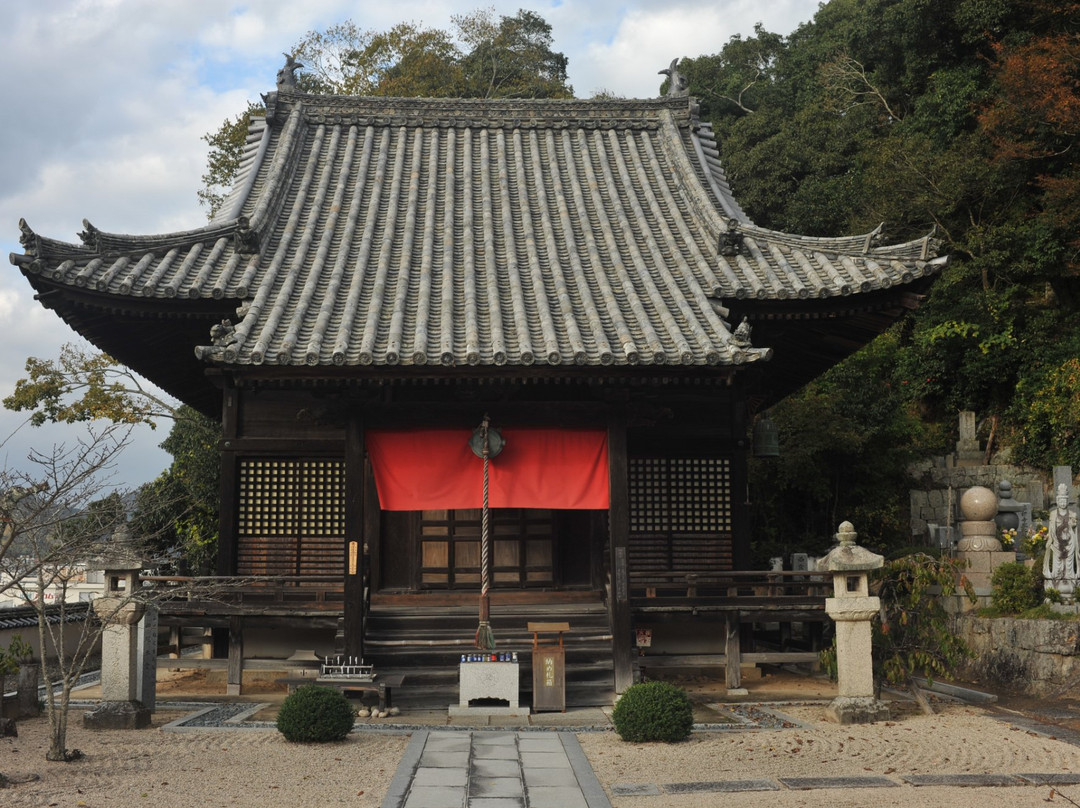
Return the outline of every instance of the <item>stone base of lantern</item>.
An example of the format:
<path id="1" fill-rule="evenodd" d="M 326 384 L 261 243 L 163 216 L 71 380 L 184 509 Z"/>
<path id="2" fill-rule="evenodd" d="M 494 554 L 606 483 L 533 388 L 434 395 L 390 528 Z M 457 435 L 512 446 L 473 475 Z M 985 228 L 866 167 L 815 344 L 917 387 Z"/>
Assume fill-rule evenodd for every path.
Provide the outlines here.
<path id="1" fill-rule="evenodd" d="M 114 701 L 103 703 L 98 707 L 83 714 L 83 724 L 84 728 L 95 730 L 140 729 L 150 727 L 152 712 L 138 701 Z"/>
<path id="2" fill-rule="evenodd" d="M 826 709 L 829 716 L 840 725 L 870 723 L 889 720 L 890 714 L 888 707 L 885 703 L 871 697 L 838 697 L 831 702 Z"/>

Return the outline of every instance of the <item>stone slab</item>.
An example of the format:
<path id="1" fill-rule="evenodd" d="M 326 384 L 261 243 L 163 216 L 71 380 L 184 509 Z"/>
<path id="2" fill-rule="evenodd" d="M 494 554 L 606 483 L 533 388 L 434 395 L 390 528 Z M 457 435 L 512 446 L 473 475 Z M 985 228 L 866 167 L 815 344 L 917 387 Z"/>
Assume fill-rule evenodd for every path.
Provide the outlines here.
<path id="1" fill-rule="evenodd" d="M 1080 784 L 1080 774 L 1064 773 L 1024 773 L 1015 775 L 1025 781 L 1034 785 L 1075 785 Z"/>
<path id="2" fill-rule="evenodd" d="M 458 705 L 449 705 L 448 714 L 452 717 L 470 719 L 486 720 L 496 716 L 507 716 L 517 718 L 528 718 L 531 710 L 527 707 L 520 707 L 516 705 L 508 707 L 492 706 L 481 706 L 473 707 Z"/>
<path id="3" fill-rule="evenodd" d="M 450 736 L 444 735 L 438 735 L 431 733 L 424 748 L 428 752 L 455 752 L 468 751 L 470 747 L 470 740 L 468 734 L 456 733 Z"/>
<path id="4" fill-rule="evenodd" d="M 465 808 L 466 791 L 464 787 L 458 788 L 436 787 L 413 787 L 406 798 L 403 808 Z"/>
<path id="5" fill-rule="evenodd" d="M 590 808 L 581 790 L 576 787 L 564 786 L 540 787 L 530 788 L 528 798 L 530 808 Z"/>
<path id="6" fill-rule="evenodd" d="M 614 796 L 657 796 L 661 793 L 658 786 L 654 784 L 615 784 L 610 788 Z"/>
<path id="7" fill-rule="evenodd" d="M 473 733 L 471 736 L 472 743 L 476 745 L 497 744 L 515 746 L 517 740 L 517 736 L 516 732 L 495 731 L 485 732 Z M 447 733 L 450 734 L 458 734 L 456 733 Z"/>
<path id="8" fill-rule="evenodd" d="M 524 797 L 524 790 L 521 779 L 517 777 L 479 777 L 473 776 L 469 781 L 469 797 Z"/>
<path id="9" fill-rule="evenodd" d="M 474 797 L 470 796 L 467 804 L 467 808 L 526 808 L 524 797 Z"/>
<path id="10" fill-rule="evenodd" d="M 534 768 L 561 768 L 570 769 L 570 763 L 564 751 L 552 752 L 535 752 L 521 751 L 520 758 L 523 769 Z"/>
<path id="11" fill-rule="evenodd" d="M 523 752 L 554 752 L 563 753 L 564 751 L 561 741 L 556 735 L 546 735 L 542 737 L 522 737 L 518 742 L 518 748 Z"/>
<path id="12" fill-rule="evenodd" d="M 850 777 L 794 777 L 778 778 L 779 783 L 792 790 L 803 790 L 841 788 L 870 788 L 899 787 L 899 784 L 885 777 L 867 776 L 854 776 Z"/>
<path id="13" fill-rule="evenodd" d="M 529 788 L 540 786 L 544 787 L 557 786 L 576 785 L 576 780 L 573 771 L 568 768 L 527 768 L 522 770 L 522 774 L 525 784 Z"/>
<path id="14" fill-rule="evenodd" d="M 425 750 L 420 759 L 420 766 L 431 768 L 453 768 L 458 767 L 465 768 L 468 764 L 469 755 L 468 751 L 454 751 L 450 752 L 432 751 Z"/>
<path id="15" fill-rule="evenodd" d="M 473 754 L 474 762 L 479 759 L 508 760 L 512 760 L 516 761 L 518 757 L 518 752 L 515 746 L 509 746 L 494 744 L 486 744 L 482 745 L 474 745 L 473 750 Z"/>
<path id="16" fill-rule="evenodd" d="M 413 779 L 413 787 L 424 786 L 445 786 L 464 787 L 467 783 L 467 771 L 463 768 L 436 768 L 422 766 L 416 770 Z"/>
<path id="17" fill-rule="evenodd" d="M 906 775 L 901 778 L 912 786 L 947 786 L 970 787 L 985 787 L 1014 786 L 1023 784 L 1022 780 L 1014 776 L 990 774 L 943 774 L 939 775 Z"/>
<path id="18" fill-rule="evenodd" d="M 521 773 L 520 765 L 517 760 L 509 759 L 486 759 L 482 758 L 473 760 L 471 769 L 474 776 L 487 777 L 520 777 Z"/>
<path id="19" fill-rule="evenodd" d="M 677 783 L 664 784 L 662 789 L 666 792 L 673 794 L 696 793 L 731 793 L 761 791 L 776 791 L 780 788 L 775 782 L 765 779 Z"/>

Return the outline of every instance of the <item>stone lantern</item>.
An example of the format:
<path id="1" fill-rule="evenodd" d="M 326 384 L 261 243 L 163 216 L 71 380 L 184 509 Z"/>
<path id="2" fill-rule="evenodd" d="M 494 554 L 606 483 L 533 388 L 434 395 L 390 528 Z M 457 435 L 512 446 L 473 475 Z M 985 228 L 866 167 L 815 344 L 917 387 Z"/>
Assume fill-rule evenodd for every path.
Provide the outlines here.
<path id="1" fill-rule="evenodd" d="M 126 527 L 122 527 L 114 535 L 110 546 L 97 565 L 104 570 L 104 592 L 92 602 L 93 611 L 102 622 L 101 705 L 83 715 L 84 726 L 91 729 L 135 729 L 149 727 L 151 718 L 151 710 L 139 700 L 140 662 L 138 624 L 146 612 L 146 604 L 134 597 L 140 585 L 139 576 L 144 563 L 131 546 L 130 537 Z"/>
<path id="2" fill-rule="evenodd" d="M 837 538 L 840 543 L 818 562 L 818 570 L 833 572 L 834 596 L 826 600 L 826 612 L 835 622 L 837 653 L 838 695 L 827 709 L 839 724 L 867 723 L 890 718 L 887 706 L 875 697 L 872 661 L 872 619 L 880 613 L 880 599 L 869 594 L 868 571 L 883 567 L 884 557 L 855 544 L 857 535 L 851 522 L 843 522 L 839 527 Z"/>

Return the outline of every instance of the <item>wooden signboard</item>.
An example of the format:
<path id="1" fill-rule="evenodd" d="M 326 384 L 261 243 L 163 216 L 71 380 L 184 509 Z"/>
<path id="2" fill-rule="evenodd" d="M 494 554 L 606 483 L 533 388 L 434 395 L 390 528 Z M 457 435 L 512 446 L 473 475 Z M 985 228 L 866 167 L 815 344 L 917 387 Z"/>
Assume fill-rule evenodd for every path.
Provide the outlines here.
<path id="1" fill-rule="evenodd" d="M 563 644 L 562 632 L 569 630 L 569 623 L 537 623 L 529 622 L 528 628 L 533 634 L 532 663 L 533 675 L 533 712 L 558 711 L 565 712 L 566 707 L 565 690 L 565 651 Z M 558 645 L 541 645 L 539 638 L 540 633 L 556 633 L 558 637 Z"/>

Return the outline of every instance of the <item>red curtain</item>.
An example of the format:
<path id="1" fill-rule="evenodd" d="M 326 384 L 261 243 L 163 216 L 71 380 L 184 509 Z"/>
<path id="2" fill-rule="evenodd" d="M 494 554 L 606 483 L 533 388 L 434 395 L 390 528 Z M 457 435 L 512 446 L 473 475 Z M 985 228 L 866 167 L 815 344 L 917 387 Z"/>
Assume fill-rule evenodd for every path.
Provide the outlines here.
<path id="1" fill-rule="evenodd" d="M 499 508 L 604 509 L 609 508 L 609 479 L 606 431 L 599 430 L 507 428 L 500 430 L 506 443 L 501 453 L 489 462 L 489 506 Z M 365 433 L 367 449 L 371 459 L 381 507 L 386 510 L 460 509 L 482 507 L 483 463 L 467 445 L 473 431 L 457 429 L 393 431 L 373 430 Z"/>

